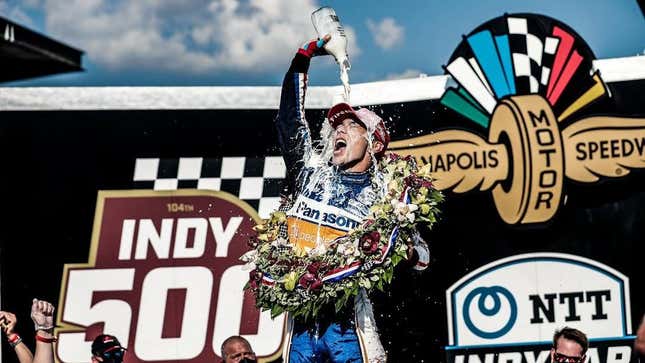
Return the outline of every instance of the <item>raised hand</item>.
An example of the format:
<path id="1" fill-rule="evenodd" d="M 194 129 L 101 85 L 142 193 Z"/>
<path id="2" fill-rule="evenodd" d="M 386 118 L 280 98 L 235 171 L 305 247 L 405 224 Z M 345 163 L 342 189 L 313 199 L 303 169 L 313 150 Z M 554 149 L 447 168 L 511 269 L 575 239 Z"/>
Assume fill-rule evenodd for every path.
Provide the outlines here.
<path id="1" fill-rule="evenodd" d="M 15 326 L 17 322 L 17 320 L 14 314 L 9 312 L 1 311 L 0 312 L 0 326 L 6 334 L 8 336 L 14 333 Z"/>
<path id="2" fill-rule="evenodd" d="M 301 47 L 298 51 L 298 53 L 304 55 L 309 58 L 314 57 L 312 56 L 326 55 L 328 54 L 324 47 L 325 44 L 331 39 L 331 35 L 327 34 L 322 39 L 312 40 L 307 43 Z"/>
<path id="3" fill-rule="evenodd" d="M 32 302 L 31 317 L 33 321 L 35 326 L 35 330 L 41 330 L 49 332 L 53 331 L 54 325 L 53 320 L 54 306 L 50 303 L 46 301 L 34 298 Z"/>

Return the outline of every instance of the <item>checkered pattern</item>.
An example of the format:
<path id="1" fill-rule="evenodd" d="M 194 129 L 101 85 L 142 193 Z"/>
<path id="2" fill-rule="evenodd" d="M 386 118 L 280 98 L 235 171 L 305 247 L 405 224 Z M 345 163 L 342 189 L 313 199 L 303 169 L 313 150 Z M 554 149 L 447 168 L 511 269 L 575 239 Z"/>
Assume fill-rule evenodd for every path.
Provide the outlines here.
<path id="1" fill-rule="evenodd" d="M 558 38 L 546 36 L 544 44 L 544 52 L 542 58 L 542 67 L 540 83 L 540 94 L 545 95 L 547 90 L 548 85 L 550 76 L 551 68 L 550 68 L 553 64 L 560 40 Z"/>
<path id="2" fill-rule="evenodd" d="M 542 64 L 542 57 L 544 50 L 544 45 L 542 41 L 541 32 L 533 27 L 525 18 L 508 17 L 507 20 L 510 50 L 512 55 L 514 71 L 516 80 L 516 94 L 538 93 L 540 89 L 540 81 L 543 75 Z"/>
<path id="3" fill-rule="evenodd" d="M 243 157 L 228 157 L 208 159 L 196 157 L 183 157 L 178 159 L 136 158 L 133 180 L 137 188 L 160 190 L 193 189 L 213 190 L 224 191 L 237 196 L 248 203 L 257 210 L 260 217 L 265 218 L 279 206 L 282 182 L 286 176 L 286 168 L 282 157 L 270 156 L 257 158 Z"/>

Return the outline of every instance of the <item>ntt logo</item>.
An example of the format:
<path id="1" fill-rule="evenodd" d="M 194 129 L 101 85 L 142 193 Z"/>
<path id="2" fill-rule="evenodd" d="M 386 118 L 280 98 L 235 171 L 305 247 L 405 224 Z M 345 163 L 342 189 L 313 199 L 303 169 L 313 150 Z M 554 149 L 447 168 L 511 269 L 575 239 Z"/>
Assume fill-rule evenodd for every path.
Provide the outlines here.
<path id="1" fill-rule="evenodd" d="M 548 344 L 555 330 L 568 325 L 586 332 L 590 339 L 610 340 L 631 335 L 631 324 L 629 300 L 629 281 L 627 277 L 611 267 L 584 257 L 566 254 L 545 252 L 517 255 L 494 261 L 471 272 L 456 282 L 446 291 L 449 345 L 452 349 L 476 347 L 505 346 L 509 344 Z"/>
<path id="2" fill-rule="evenodd" d="M 494 286 L 490 287 L 480 287 L 473 290 L 467 295 L 464 302 L 463 311 L 464 322 L 470 331 L 481 338 L 492 339 L 502 336 L 508 332 L 515 323 L 517 316 L 517 304 L 511 293 L 503 287 L 499 286 Z M 476 323 L 477 319 L 474 323 L 470 312 L 474 305 L 475 309 L 485 317 L 495 317 L 502 313 L 502 308 L 505 303 L 508 305 L 510 312 L 505 320 L 506 322 L 499 329 L 491 331 L 480 329 Z"/>

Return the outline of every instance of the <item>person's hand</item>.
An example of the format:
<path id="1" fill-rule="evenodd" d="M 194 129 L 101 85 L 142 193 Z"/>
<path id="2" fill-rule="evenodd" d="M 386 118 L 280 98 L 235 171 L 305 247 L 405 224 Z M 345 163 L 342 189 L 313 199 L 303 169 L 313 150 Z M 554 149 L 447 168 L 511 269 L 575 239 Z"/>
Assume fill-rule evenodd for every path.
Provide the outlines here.
<path id="1" fill-rule="evenodd" d="M 53 320 L 54 306 L 50 303 L 46 301 L 34 298 L 32 302 L 31 317 L 34 323 L 36 331 L 41 330 L 51 333 L 54 327 Z"/>
<path id="2" fill-rule="evenodd" d="M 0 325 L 7 336 L 8 336 L 14 333 L 15 326 L 17 322 L 17 320 L 14 314 L 9 312 L 1 311 L 0 312 Z"/>
<path id="3" fill-rule="evenodd" d="M 331 39 L 331 35 L 327 34 L 322 39 L 312 40 L 308 42 L 299 49 L 298 53 L 303 55 L 309 58 L 316 56 L 328 54 L 324 47 L 325 44 Z"/>

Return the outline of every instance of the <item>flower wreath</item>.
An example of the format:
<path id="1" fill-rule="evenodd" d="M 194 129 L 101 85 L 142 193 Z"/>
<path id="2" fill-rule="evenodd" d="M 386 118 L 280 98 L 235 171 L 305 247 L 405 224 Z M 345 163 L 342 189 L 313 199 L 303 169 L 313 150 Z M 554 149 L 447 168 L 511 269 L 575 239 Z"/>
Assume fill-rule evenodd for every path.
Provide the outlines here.
<path id="1" fill-rule="evenodd" d="M 443 200 L 443 195 L 432 187 L 429 164 L 418 169 L 413 158 L 390 154 L 378 163 L 387 190 L 383 198 L 373 205 L 368 216 L 361 225 L 326 246 L 322 244 L 312 250 L 306 251 L 291 244 L 280 230 L 285 231 L 287 218 L 285 212 L 277 211 L 253 229 L 258 233 L 248 242 L 253 249 L 240 258 L 255 268 L 250 273 L 250 280 L 245 287 L 255 294 L 257 306 L 263 310 L 270 310 L 272 318 L 286 311 L 294 317 L 308 318 L 316 315 L 322 307 L 334 304 L 336 311 L 342 309 L 351 297 L 358 294 L 361 287 L 368 291 L 374 288 L 381 290 L 391 282 L 395 266 L 407 256 L 408 246 L 418 237 L 417 224 L 433 225 L 439 212 L 437 204 Z"/>

